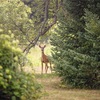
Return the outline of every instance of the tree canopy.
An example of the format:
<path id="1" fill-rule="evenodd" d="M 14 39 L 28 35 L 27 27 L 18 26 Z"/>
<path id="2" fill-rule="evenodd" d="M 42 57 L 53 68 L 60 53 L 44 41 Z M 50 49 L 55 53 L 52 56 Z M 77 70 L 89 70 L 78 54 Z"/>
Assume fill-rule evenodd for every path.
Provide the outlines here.
<path id="1" fill-rule="evenodd" d="M 26 1 L 28 0 L 22 0 L 24 3 L 30 7 L 31 7 L 32 11 L 31 15 L 30 13 L 30 17 L 33 21 L 34 27 L 35 33 L 36 31 L 37 36 L 34 38 L 33 39 L 30 44 L 29 44 L 25 50 L 29 50 L 32 46 L 34 46 L 39 39 L 39 37 L 40 37 L 46 34 L 52 27 L 52 26 L 56 24 L 57 20 L 57 16 L 60 9 L 62 5 L 62 0 L 32 0 Z"/>
<path id="2" fill-rule="evenodd" d="M 7 34 L 11 33 L 15 34 L 15 37 L 20 40 L 20 43 L 21 45 L 26 44 L 26 45 L 23 51 L 25 52 L 25 51 L 27 52 L 36 44 L 40 37 L 44 35 L 50 30 L 52 26 L 56 24 L 57 19 L 57 15 L 60 9 L 62 2 L 62 0 L 30 0 L 29 1 L 25 0 L 3 0 L 5 1 L 0 1 L 1 2 L 0 5 L 1 14 L 0 17 L 0 29 L 4 31 Z"/>
<path id="3" fill-rule="evenodd" d="M 28 6 L 24 5 L 24 3 L 19 0 L 9 0 L 11 1 L 7 0 L 9 1 L 4 1 L 1 3 L 0 4 L 0 28 L 2 32 L 1 34 L 3 33 L 10 34 L 11 34 L 11 33 L 15 35 L 15 38 L 19 39 L 21 45 L 22 44 L 25 42 L 28 43 L 26 42 L 30 42 L 32 37 L 34 37 L 34 34 L 31 33 L 34 33 L 34 26 L 31 19 L 29 19 L 29 15 L 31 12 L 31 10 Z"/>

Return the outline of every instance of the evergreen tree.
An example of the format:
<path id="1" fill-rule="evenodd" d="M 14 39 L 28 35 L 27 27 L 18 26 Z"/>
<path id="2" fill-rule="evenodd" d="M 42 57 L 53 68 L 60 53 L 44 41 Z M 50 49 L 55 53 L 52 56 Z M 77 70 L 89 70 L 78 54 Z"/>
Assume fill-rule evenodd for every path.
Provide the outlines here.
<path id="1" fill-rule="evenodd" d="M 76 20 L 80 20 L 80 19 L 84 14 L 84 8 L 88 9 L 88 10 L 93 12 L 94 13 L 98 14 L 100 17 L 100 1 L 98 0 L 62 0 L 64 1 L 64 5 L 67 10 L 71 15 L 72 13 L 73 18 Z"/>
<path id="2" fill-rule="evenodd" d="M 83 13 L 84 17 L 83 18 L 84 23 L 81 23 L 81 19 L 77 21 L 75 17 L 74 19 L 73 16 L 65 19 L 61 17 L 59 21 L 60 23 L 57 30 L 56 29 L 56 33 L 51 40 L 52 40 L 51 44 L 54 46 L 53 51 L 53 56 L 55 67 L 56 72 L 61 76 L 64 83 L 68 83 L 72 85 L 72 86 L 84 88 L 99 88 L 100 86 L 100 42 L 100 20 L 99 16 L 100 16 L 99 12 L 95 13 L 96 10 L 97 12 L 99 8 L 97 9 L 94 8 L 92 11 L 93 11 L 93 13 L 89 11 L 85 10 L 85 13 Z M 81 24 L 83 29 L 81 31 L 80 26 L 80 22 Z M 76 17 L 74 13 L 71 13 L 72 16 L 72 14 Z M 99 0 L 97 4 L 99 4 L 100 2 Z M 91 2 L 90 6 L 92 4 L 92 0 Z M 90 0 L 88 0 L 89 3 Z M 92 6 L 89 7 L 92 8 Z M 81 15 L 80 19 L 82 17 Z M 79 0 L 81 1 L 83 0 Z M 93 14 L 94 13 L 96 14 Z"/>

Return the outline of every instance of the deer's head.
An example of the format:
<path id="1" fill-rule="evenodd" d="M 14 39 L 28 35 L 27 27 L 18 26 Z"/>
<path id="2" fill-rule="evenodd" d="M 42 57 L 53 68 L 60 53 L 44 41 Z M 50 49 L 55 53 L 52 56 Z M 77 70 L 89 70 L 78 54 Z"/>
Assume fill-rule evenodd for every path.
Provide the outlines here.
<path id="1" fill-rule="evenodd" d="M 43 53 L 44 51 L 44 47 L 45 49 L 46 45 L 43 46 L 39 45 L 40 48 Z"/>

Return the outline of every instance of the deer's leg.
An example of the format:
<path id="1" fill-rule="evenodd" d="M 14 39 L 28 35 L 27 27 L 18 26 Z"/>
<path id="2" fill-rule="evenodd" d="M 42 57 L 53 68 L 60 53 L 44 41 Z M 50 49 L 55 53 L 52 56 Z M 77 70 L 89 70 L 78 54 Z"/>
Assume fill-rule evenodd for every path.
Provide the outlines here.
<path id="1" fill-rule="evenodd" d="M 45 70 L 46 74 L 48 70 L 48 66 L 46 62 L 45 64 Z"/>
<path id="2" fill-rule="evenodd" d="M 41 60 L 41 74 L 43 74 L 43 62 Z"/>
<path id="3" fill-rule="evenodd" d="M 50 61 L 50 69 L 52 73 L 52 68 L 51 63 Z"/>

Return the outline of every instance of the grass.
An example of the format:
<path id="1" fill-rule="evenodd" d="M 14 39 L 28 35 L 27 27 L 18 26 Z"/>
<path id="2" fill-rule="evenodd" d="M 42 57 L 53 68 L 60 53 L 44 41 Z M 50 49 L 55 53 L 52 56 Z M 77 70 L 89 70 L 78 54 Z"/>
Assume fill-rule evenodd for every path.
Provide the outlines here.
<path id="1" fill-rule="evenodd" d="M 40 99 L 38 100 L 100 100 L 100 90 L 93 90 L 77 89 L 73 89 L 68 87 L 64 88 L 62 88 L 59 86 L 60 82 L 60 78 L 58 77 L 54 74 L 49 74 L 39 75 L 40 74 L 36 75 L 38 82 L 42 84 L 43 86 L 43 91 L 42 89 L 43 93 L 43 97 Z"/>

